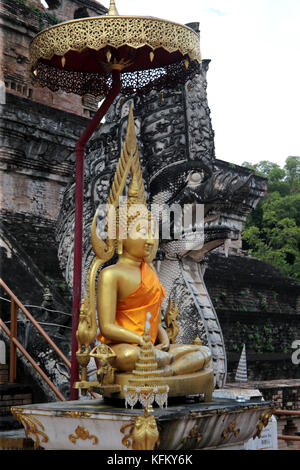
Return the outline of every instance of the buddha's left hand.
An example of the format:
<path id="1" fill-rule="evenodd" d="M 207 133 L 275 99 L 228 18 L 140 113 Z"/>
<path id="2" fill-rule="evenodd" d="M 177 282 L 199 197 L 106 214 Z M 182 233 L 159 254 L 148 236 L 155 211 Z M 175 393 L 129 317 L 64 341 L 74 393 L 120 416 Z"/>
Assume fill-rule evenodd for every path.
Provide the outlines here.
<path id="1" fill-rule="evenodd" d="M 163 327 L 160 325 L 159 325 L 157 338 L 158 344 L 155 345 L 156 348 L 164 351 L 168 351 L 170 346 L 170 342 L 167 334 Z"/>
<path id="2" fill-rule="evenodd" d="M 166 351 L 170 350 L 169 349 L 170 344 L 168 343 L 169 344 L 165 343 L 161 343 L 156 345 L 155 344 L 155 348 L 161 350 Z"/>

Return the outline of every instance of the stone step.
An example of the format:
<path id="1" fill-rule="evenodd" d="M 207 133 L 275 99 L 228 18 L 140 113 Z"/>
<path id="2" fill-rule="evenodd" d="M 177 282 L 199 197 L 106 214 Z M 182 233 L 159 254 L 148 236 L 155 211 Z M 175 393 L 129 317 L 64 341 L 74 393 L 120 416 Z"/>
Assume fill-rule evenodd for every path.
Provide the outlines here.
<path id="1" fill-rule="evenodd" d="M 19 424 L 12 416 L 11 413 L 11 406 L 32 404 L 32 390 L 30 386 L 22 384 L 11 384 L 7 383 L 5 384 L 0 384 L 0 431 L 15 429 L 21 426 Z"/>
<path id="2" fill-rule="evenodd" d="M 219 327 L 215 319 L 208 319 L 207 324 L 209 330 L 214 330 L 219 331 L 220 328 Z"/>
<path id="3" fill-rule="evenodd" d="M 209 342 L 212 354 L 212 363 L 215 375 L 219 384 L 223 382 L 226 371 L 226 358 L 225 347 L 222 336 L 222 332 L 212 303 L 201 274 L 194 264 L 184 265 L 185 279 L 190 290 L 195 299 L 203 321 L 204 322 Z"/>
<path id="4" fill-rule="evenodd" d="M 0 384 L 4 384 L 8 382 L 9 378 L 8 376 L 9 374 L 8 369 L 8 365 L 4 364 L 0 364 Z"/>
<path id="5" fill-rule="evenodd" d="M 204 319 L 207 320 L 212 319 L 212 321 L 215 317 L 214 313 L 212 312 L 214 311 L 207 312 L 209 311 L 204 311 L 203 313 L 202 311 Z"/>
<path id="6" fill-rule="evenodd" d="M 25 430 L 24 428 L 17 430 L 4 431 L 0 431 L 0 450 L 30 450 L 34 448 L 34 442 L 31 438 L 26 438 L 25 434 Z"/>

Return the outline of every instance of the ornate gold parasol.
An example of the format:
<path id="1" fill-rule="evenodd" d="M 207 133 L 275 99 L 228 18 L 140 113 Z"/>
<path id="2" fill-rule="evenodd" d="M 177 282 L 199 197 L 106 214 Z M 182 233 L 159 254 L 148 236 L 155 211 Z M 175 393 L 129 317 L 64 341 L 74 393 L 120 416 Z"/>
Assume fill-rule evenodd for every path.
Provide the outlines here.
<path id="1" fill-rule="evenodd" d="M 126 94 L 147 93 L 152 89 L 161 89 L 183 83 L 197 73 L 201 62 L 199 36 L 189 27 L 169 21 L 151 17 L 127 16 L 119 16 L 113 1 L 111 5 L 108 15 L 104 16 L 84 18 L 66 22 L 50 27 L 39 33 L 32 41 L 30 47 L 30 66 L 40 86 L 46 86 L 53 91 L 62 90 L 82 95 L 88 93 L 97 96 L 106 96 L 112 85 L 111 70 L 119 70 L 121 74 L 121 93 Z"/>
<path id="2" fill-rule="evenodd" d="M 201 60 L 199 38 L 196 32 L 186 26 L 153 17 L 119 16 L 114 0 L 111 0 L 108 14 L 93 18 L 89 17 L 61 23 L 43 30 L 30 43 L 30 67 L 39 86 L 47 87 L 53 91 L 62 90 L 80 95 L 91 94 L 105 99 L 79 140 L 76 145 L 75 225 L 74 238 L 73 312 L 73 323 L 71 383 L 71 399 L 75 399 L 79 396 L 72 386 L 78 379 L 78 364 L 76 358 L 77 345 L 76 334 L 78 324 L 81 300 L 83 185 L 84 152 L 86 144 L 118 94 L 145 94 L 154 89 L 159 90 L 172 87 L 185 82 L 199 72 Z"/>

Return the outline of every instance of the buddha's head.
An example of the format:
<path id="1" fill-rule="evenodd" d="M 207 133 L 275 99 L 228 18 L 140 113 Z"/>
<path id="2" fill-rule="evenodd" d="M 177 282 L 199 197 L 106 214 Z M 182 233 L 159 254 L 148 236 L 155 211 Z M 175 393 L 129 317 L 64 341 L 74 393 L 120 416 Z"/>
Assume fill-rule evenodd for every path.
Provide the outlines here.
<path id="1" fill-rule="evenodd" d="M 131 182 L 128 189 L 128 195 L 125 203 L 120 206 L 117 215 L 117 251 L 119 255 L 125 254 L 126 253 L 136 258 L 143 259 L 147 259 L 152 254 L 154 249 L 156 250 L 156 243 L 158 239 L 157 226 L 156 222 L 151 213 L 147 208 L 143 200 L 141 200 L 139 196 L 138 187 L 135 174 L 133 174 Z"/>
<path id="2" fill-rule="evenodd" d="M 147 208 L 145 190 L 139 158 L 132 107 L 130 107 L 127 132 L 125 141 L 120 156 L 107 202 L 106 213 L 106 233 L 107 235 L 105 244 L 97 235 L 96 230 L 96 223 L 97 211 L 92 224 L 91 237 L 93 249 L 98 258 L 106 262 L 112 258 L 115 250 L 115 245 L 117 245 L 117 253 L 120 255 L 127 253 L 137 258 L 150 262 L 154 259 L 158 246 L 158 225 L 155 219 Z M 131 179 L 128 190 L 127 197 L 124 202 L 120 200 L 125 189 L 127 180 L 128 174 L 131 174 Z"/>

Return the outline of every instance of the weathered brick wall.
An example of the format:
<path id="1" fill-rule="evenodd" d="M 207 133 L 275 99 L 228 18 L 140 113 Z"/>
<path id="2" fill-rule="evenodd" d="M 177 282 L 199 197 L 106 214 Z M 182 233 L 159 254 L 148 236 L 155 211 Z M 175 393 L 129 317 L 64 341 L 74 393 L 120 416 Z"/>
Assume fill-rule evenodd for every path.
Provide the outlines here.
<path id="1" fill-rule="evenodd" d="M 0 384 L 8 383 L 8 366 L 5 364 L 0 364 Z"/>
<path id="2" fill-rule="evenodd" d="M 43 217 L 52 220 L 56 219 L 60 205 L 63 191 L 64 188 L 56 182 L 52 181 L 48 181 L 41 179 L 34 179 L 29 176 L 21 174 L 16 174 L 2 173 L 0 176 L 0 185 L 2 189 L 1 199 L 0 202 L 2 210 L 8 211 L 13 207 L 17 213 L 33 214 L 39 217 Z"/>
<path id="3" fill-rule="evenodd" d="M 300 368 L 292 362 L 293 342 L 300 339 L 299 283 L 283 277 L 277 270 L 267 263 L 248 257 L 231 256 L 227 258 L 216 254 L 210 254 L 208 268 L 205 274 L 205 281 L 219 318 L 226 346 L 228 365 L 228 381 L 234 380 L 236 370 L 244 343 L 246 347 L 249 380 L 272 380 L 284 378 L 300 378 Z"/>
<path id="4" fill-rule="evenodd" d="M 14 406 L 31 404 L 32 402 L 32 397 L 31 393 L 9 393 L 5 392 L 5 394 L 2 394 L 0 390 L 0 415 L 5 416 L 9 414 L 10 412 L 10 408 Z"/>
<path id="5" fill-rule="evenodd" d="M 2 19 L 2 23 L 1 27 L 3 36 L 2 53 L 1 57 L 3 78 L 7 92 L 58 109 L 81 116 L 90 117 L 97 109 L 97 100 L 91 97 L 89 100 L 84 100 L 80 97 L 76 95 L 63 92 L 52 93 L 46 88 L 39 88 L 36 81 L 29 68 L 29 46 L 32 39 L 40 30 L 64 20 L 73 19 L 74 16 L 70 13 L 76 8 L 76 2 L 64 0 L 60 3 L 67 8 L 61 8 L 61 14 L 57 17 L 54 9 L 53 11 L 43 9 L 37 10 L 37 6 L 29 0 L 22 2 L 22 0 L 2 0 L 0 4 L 0 16 Z"/>
<path id="6" fill-rule="evenodd" d="M 288 379 L 294 378 L 299 380 L 300 376 L 299 366 L 296 366 L 292 361 L 292 354 L 282 354 L 274 352 L 274 353 L 255 354 L 247 353 L 247 375 L 250 380 L 265 380 Z M 227 352 L 227 359 L 228 369 L 227 380 L 231 381 L 235 380 L 235 376 L 239 361 L 240 355 Z"/>
<path id="7" fill-rule="evenodd" d="M 34 103 L 27 99 L 19 98 L 14 95 L 7 95 L 7 104 L 1 106 L 2 119 L 0 124 L 1 138 L 0 148 L 1 156 L 0 176 L 1 180 L 1 199 L 0 206 L 2 211 L 27 214 L 55 221 L 60 207 L 62 195 L 74 169 L 75 153 L 75 144 L 87 125 L 87 120 L 40 104 Z"/>
<path id="8" fill-rule="evenodd" d="M 2 417 L 11 415 L 11 407 L 19 405 L 26 405 L 32 403 L 32 395 L 30 387 L 11 384 L 3 384 L 2 385 L 0 381 L 0 417 Z"/>
<path id="9" fill-rule="evenodd" d="M 281 314 L 277 312 L 240 312 L 229 310 L 218 310 L 218 318 L 222 324 L 223 332 L 226 337 L 227 349 L 233 353 L 240 353 L 245 342 L 248 351 L 258 355 L 276 352 L 282 354 L 289 354 L 291 351 L 291 345 L 295 340 L 300 339 L 299 322 L 299 314 Z"/>
<path id="10" fill-rule="evenodd" d="M 6 105 L 1 105 L 2 118 L 0 123 L 1 139 L 0 190 L 2 226 L 5 233 L 2 237 L 1 256 L 1 275 L 6 283 L 19 295 L 21 300 L 28 300 L 41 303 L 43 298 L 43 289 L 50 284 L 51 289 L 63 284 L 57 259 L 57 245 L 55 239 L 55 224 L 63 193 L 75 168 L 74 163 L 75 159 L 74 150 L 76 142 L 86 127 L 88 121 L 81 117 L 58 110 L 9 94 Z M 65 292 L 57 292 L 58 307 L 64 311 L 63 300 L 58 298 Z M 69 294 L 65 291 L 68 298 Z"/>
<path id="11" fill-rule="evenodd" d="M 47 2 L 49 6 L 49 12 L 54 13 L 60 20 L 77 18 L 79 14 L 81 17 L 89 16 L 96 16 L 106 14 L 107 10 L 104 6 L 97 2 L 93 0 L 49 0 Z"/>
<path id="12" fill-rule="evenodd" d="M 266 401 L 273 401 L 276 409 L 285 410 L 300 410 L 300 380 L 287 380 L 286 382 L 282 381 L 274 381 L 274 383 L 270 382 L 268 383 L 264 382 L 260 385 L 260 389 Z"/>
<path id="13" fill-rule="evenodd" d="M 0 148 L 1 159 L 0 170 L 0 206 L 3 232 L 1 236 L 1 275 L 10 288 L 24 301 L 38 305 L 42 304 L 45 287 L 50 287 L 54 300 L 54 307 L 67 312 L 70 307 L 70 297 L 61 275 L 57 260 L 57 246 L 55 240 L 55 222 L 60 208 L 62 196 L 75 168 L 75 145 L 85 128 L 91 115 L 97 108 L 97 102 L 90 96 L 83 98 L 71 94 L 61 93 L 52 94 L 48 90 L 37 87 L 34 78 L 29 69 L 29 45 L 34 36 L 41 30 L 62 20 L 73 19 L 63 7 L 75 8 L 78 2 L 82 7 L 83 0 L 76 2 L 66 0 L 56 2 L 61 8 L 61 16 L 57 17 L 54 11 L 46 10 L 40 6 L 38 0 L 3 0 L 0 4 L 1 32 L 1 68 L 3 84 L 1 97 Z M 98 12 L 102 5 L 89 1 L 89 12 Z"/>
<path id="14" fill-rule="evenodd" d="M 61 310 L 65 312 L 70 311 L 70 292 L 61 274 L 57 257 L 57 248 L 54 231 L 55 227 L 53 223 L 44 219 L 21 214 L 2 213 L 2 228 L 0 254 L 1 260 L 0 275 L 8 286 L 23 303 L 31 305 L 42 305 L 46 287 L 50 288 L 51 293 L 53 297 L 53 302 L 49 308 Z M 1 307 L 1 316 L 6 312 L 9 318 L 10 305 L 5 302 Z M 7 297 L 1 288 L 1 296 Z M 37 315 L 42 312 L 38 312 L 34 314 Z M 32 309 L 29 310 L 33 313 Z"/>
<path id="15" fill-rule="evenodd" d="M 215 307 L 218 311 L 244 312 L 246 316 L 250 312 L 255 312 L 260 314 L 272 313 L 293 314 L 300 313 L 298 302 L 300 297 L 299 282 L 286 278 L 280 274 L 278 270 L 268 263 L 246 256 L 230 256 L 227 258 L 218 254 L 211 253 L 208 258 L 209 260 L 207 269 L 205 275 L 206 284 L 209 288 L 210 295 L 214 303 Z"/>

